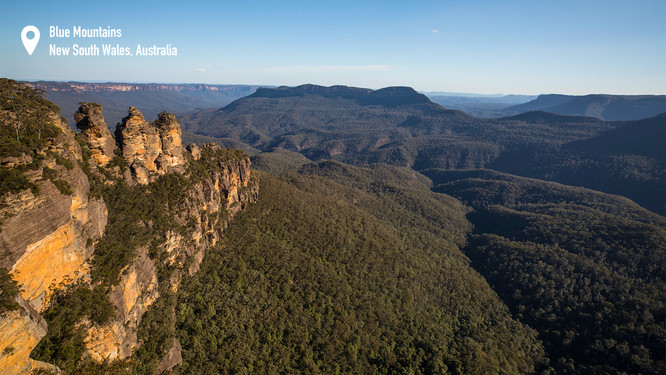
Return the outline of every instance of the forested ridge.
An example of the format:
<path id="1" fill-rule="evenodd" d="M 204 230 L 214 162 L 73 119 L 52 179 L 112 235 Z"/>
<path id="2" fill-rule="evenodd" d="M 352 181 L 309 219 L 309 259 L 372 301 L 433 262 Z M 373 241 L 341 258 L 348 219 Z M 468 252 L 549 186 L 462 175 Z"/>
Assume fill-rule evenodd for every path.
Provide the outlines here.
<path id="1" fill-rule="evenodd" d="M 472 266 L 484 276 L 512 311 L 514 317 L 537 330 L 550 359 L 550 367 L 557 373 L 585 374 L 660 373 L 664 371 L 666 300 L 666 219 L 646 211 L 628 200 L 584 189 L 485 171 L 431 171 L 430 175 L 439 183 L 434 190 L 451 194 L 475 208 L 467 215 L 475 228 L 465 251 L 472 261 Z"/>
<path id="2" fill-rule="evenodd" d="M 290 373 L 446 373 L 474 374 L 530 372 L 543 361 L 543 351 L 534 331 L 512 319 L 507 310 L 483 279 L 469 267 L 469 262 L 459 249 L 470 227 L 465 219 L 463 207 L 444 195 L 429 192 L 421 180 L 390 181 L 377 179 L 381 172 L 334 163 L 310 166 L 307 175 L 290 174 L 280 178 L 263 174 L 259 201 L 235 219 L 229 228 L 223 246 L 208 255 L 199 273 L 185 284 L 177 311 L 178 334 L 184 348 L 183 373 L 285 372 Z M 352 177 L 356 186 L 350 187 L 317 175 L 324 174 L 343 181 Z"/>

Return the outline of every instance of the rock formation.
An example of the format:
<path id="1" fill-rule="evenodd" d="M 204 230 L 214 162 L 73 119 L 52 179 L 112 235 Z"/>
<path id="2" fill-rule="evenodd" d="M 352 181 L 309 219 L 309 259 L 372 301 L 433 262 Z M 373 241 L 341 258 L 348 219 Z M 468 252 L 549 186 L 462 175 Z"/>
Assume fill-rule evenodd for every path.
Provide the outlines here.
<path id="1" fill-rule="evenodd" d="M 149 306 L 153 304 L 159 296 L 156 268 L 154 262 L 147 256 L 147 249 L 143 248 L 133 262 L 124 273 L 119 284 L 112 288 L 110 299 L 116 310 L 116 318 L 103 326 L 96 326 L 86 322 L 88 326 L 88 333 L 84 341 L 86 348 L 85 355 L 99 362 L 126 358 L 132 354 L 138 343 L 136 331 L 143 315 Z"/>
<path id="2" fill-rule="evenodd" d="M 2 374 L 18 374 L 29 373 L 33 370 L 39 369 L 43 369 L 57 372 L 58 370 L 55 366 L 38 361 L 33 360 L 29 358 L 30 352 L 46 334 L 47 330 L 47 325 L 43 318 L 24 300 L 18 296 L 17 301 L 21 307 L 21 309 L 9 312 L 0 319 L 0 342 L 3 346 L 3 351 L 0 357 L 0 368 Z"/>
<path id="3" fill-rule="evenodd" d="M 42 311 L 47 303 L 53 288 L 65 281 L 73 282 L 80 274 L 86 273 L 85 264 L 93 252 L 92 243 L 101 237 L 107 222 L 107 209 L 104 201 L 89 196 L 90 188 L 88 178 L 76 163 L 71 163 L 71 169 L 57 163 L 55 157 L 47 155 L 43 162 L 46 168 L 57 172 L 61 181 L 66 181 L 71 190 L 71 195 L 65 195 L 48 179 L 43 174 L 43 168 L 26 173 L 39 189 L 36 195 L 30 190 L 7 194 L 2 198 L 4 219 L 0 233 L 0 265 L 9 269 L 22 288 L 22 297 L 38 311 Z M 57 137 L 48 148 L 51 155 L 57 155 L 64 159 L 81 159 L 80 147 L 70 131 Z"/>
<path id="4" fill-rule="evenodd" d="M 55 289 L 64 287 L 88 275 L 88 261 L 94 250 L 93 245 L 102 235 L 107 222 L 107 209 L 103 200 L 91 197 L 88 178 L 76 162 L 83 156 L 72 130 L 55 114 L 52 119 L 61 131 L 60 135 L 48 141 L 44 148 L 36 151 L 44 167 L 35 169 L 26 168 L 24 176 L 38 187 L 35 191 L 28 189 L 14 193 L 8 193 L 0 197 L 0 265 L 8 270 L 20 287 L 19 303 L 23 308 L 0 317 L 0 349 L 11 347 L 17 349 L 11 355 L 0 358 L 0 373 L 27 373 L 39 363 L 28 358 L 29 353 L 46 333 L 46 324 L 38 314 L 46 308 Z M 65 194 L 45 175 L 45 171 L 58 175 L 58 181 L 68 186 L 70 195 Z M 23 157 L 17 162 L 24 167 L 35 157 Z"/>
<path id="5" fill-rule="evenodd" d="M 115 141 L 107 127 L 107 125 L 102 115 L 102 106 L 95 103 L 82 103 L 78 110 L 74 115 L 77 128 L 81 130 L 81 134 L 85 140 L 93 156 L 96 165 L 104 167 L 108 164 L 115 155 L 114 151 L 115 147 Z"/>
<path id="6" fill-rule="evenodd" d="M 84 355 L 97 361 L 128 358 L 141 343 L 137 337 L 137 329 L 145 313 L 160 297 L 158 271 L 167 266 L 174 271 L 162 289 L 176 291 L 182 277 L 196 272 L 207 248 L 217 243 L 233 214 L 257 199 L 258 189 L 255 180 L 250 180 L 249 159 L 244 153 L 224 150 L 215 145 L 188 148 L 193 157 L 187 157 L 182 145 L 180 125 L 173 114 L 162 112 L 154 123 L 148 123 L 136 108 L 130 107 L 129 114 L 117 128 L 114 142 L 101 114 L 101 106 L 93 103 L 83 103 L 76 114 L 77 124 L 91 153 L 90 163 L 86 163 L 85 155 L 71 130 L 55 111 L 49 118 L 61 130 L 40 149 L 20 155 L 0 159 L 0 168 L 17 168 L 28 184 L 23 190 L 6 192 L 0 195 L 0 266 L 7 269 L 20 288 L 20 295 L 16 297 L 20 308 L 0 315 L 0 373 L 29 373 L 32 369 L 43 368 L 58 371 L 56 367 L 30 359 L 29 354 L 47 332 L 47 324 L 39 314 L 48 308 L 53 292 L 79 281 L 86 285 L 91 284 L 90 261 L 107 224 L 108 212 L 104 200 L 90 188 L 93 180 L 97 189 L 113 189 L 124 168 L 129 171 L 131 183 L 147 184 L 168 173 L 184 173 L 189 183 L 182 202 L 177 203 L 178 207 L 165 208 L 177 223 L 188 229 L 155 235 L 155 239 L 165 239 L 162 244 L 152 241 L 150 252 L 148 246 L 128 250 L 136 254 L 120 273 L 119 282 L 110 286 L 109 299 L 115 310 L 112 318 L 101 326 L 85 318 L 76 323 L 76 329 L 83 329 L 85 350 Z M 156 365 L 166 372 L 181 361 L 180 345 L 174 337 L 170 350 Z M 96 169 L 107 165 L 113 157 L 116 141 L 129 168 L 119 164 L 112 169 Z M 155 246 L 166 254 L 153 259 Z M 196 168 L 189 168 L 188 159 L 196 161 Z"/>
<path id="7" fill-rule="evenodd" d="M 146 184 L 155 178 L 153 176 L 158 170 L 155 161 L 159 155 L 161 150 L 161 141 L 156 127 L 148 123 L 138 109 L 133 106 L 129 108 L 129 113 L 117 127 L 115 133 L 117 143 L 121 149 L 123 158 L 128 162 L 133 179 L 140 184 Z"/>
<path id="8" fill-rule="evenodd" d="M 134 181 L 140 184 L 146 184 L 155 180 L 161 175 L 168 173 L 184 171 L 186 163 L 183 152 L 180 124 L 174 115 L 167 112 L 160 113 L 157 120 L 153 123 L 147 122 L 139 110 L 134 107 L 130 107 L 128 116 L 124 118 L 115 131 L 116 141 L 121 149 L 122 155 L 130 167 L 131 174 Z"/>
<path id="9" fill-rule="evenodd" d="M 193 223 L 188 234 L 169 232 L 165 234 L 165 240 L 160 247 L 166 256 L 165 264 L 175 271 L 169 281 L 169 290 L 177 291 L 182 277 L 196 273 L 205 254 L 206 249 L 217 244 L 232 217 L 239 211 L 258 199 L 258 186 L 250 178 L 250 161 L 248 156 L 229 160 L 227 153 L 216 144 L 206 144 L 200 150 L 201 158 L 206 160 L 209 167 L 188 192 L 187 197 L 173 213 L 175 221 Z M 148 257 L 146 248 L 137 249 L 138 257 L 123 271 L 120 283 L 113 287 L 110 297 L 116 311 L 116 317 L 101 327 L 87 323 L 88 329 L 85 341 L 86 349 L 85 355 L 97 361 L 123 359 L 129 357 L 138 344 L 137 329 L 143 315 L 159 296 L 156 272 L 156 264 Z M 167 368 L 173 367 L 180 358 L 180 345 L 175 338 L 171 349 L 159 365 Z"/>
<path id="10" fill-rule="evenodd" d="M 199 160 L 201 156 L 201 151 L 199 147 L 194 143 L 190 143 L 187 147 L 187 151 L 189 151 L 191 155 L 194 160 Z"/>
<path id="11" fill-rule="evenodd" d="M 158 118 L 155 122 L 161 141 L 161 152 L 158 157 L 156 162 L 158 171 L 165 171 L 166 173 L 175 172 L 181 172 L 185 170 L 186 161 L 182 144 L 180 123 L 173 114 L 166 112 L 162 112 L 158 114 Z"/>
<path id="12" fill-rule="evenodd" d="M 239 211 L 258 199 L 258 186 L 250 181 L 250 161 L 248 157 L 234 160 L 227 160 L 220 155 L 223 150 L 216 144 L 205 144 L 200 150 L 200 156 L 218 167 L 211 171 L 209 175 L 194 186 L 183 210 L 180 220 L 187 220 L 187 216 L 192 217 L 196 220 L 197 224 L 192 232 L 191 239 L 195 246 L 185 247 L 185 252 L 181 253 L 179 262 L 184 265 L 186 257 L 194 256 L 193 261 L 187 271 L 191 275 L 198 271 L 205 249 L 216 244 L 222 236 L 222 230 L 228 225 L 228 221 Z M 221 212 L 226 212 L 226 220 L 213 214 Z"/>

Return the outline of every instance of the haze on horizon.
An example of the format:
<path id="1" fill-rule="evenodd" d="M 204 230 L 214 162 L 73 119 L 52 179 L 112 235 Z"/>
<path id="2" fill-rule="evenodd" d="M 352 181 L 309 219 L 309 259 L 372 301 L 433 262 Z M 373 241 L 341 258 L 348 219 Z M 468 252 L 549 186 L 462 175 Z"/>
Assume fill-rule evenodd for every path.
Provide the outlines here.
<path id="1" fill-rule="evenodd" d="M 427 1 L 416 4 L 395 1 L 281 2 L 263 1 L 252 5 L 233 2 L 180 3 L 167 6 L 158 1 L 98 3 L 83 6 L 73 1 L 41 4 L 38 9 L 30 3 L 0 0 L 0 76 L 24 80 L 236 84 L 297 86 L 304 83 L 366 87 L 409 86 L 418 90 L 490 94 L 628 94 L 666 94 L 666 1 L 648 0 L 639 2 L 607 1 L 601 7 L 597 1 L 461 1 Z M 49 56 L 48 43 L 75 44 L 101 43 L 174 45 L 179 49 L 177 57 L 61 57 Z M 118 40 L 81 40 L 48 38 L 49 25 L 122 28 L 124 36 Z M 42 32 L 40 43 L 32 56 L 27 54 L 20 40 L 21 28 L 35 24 Z"/>

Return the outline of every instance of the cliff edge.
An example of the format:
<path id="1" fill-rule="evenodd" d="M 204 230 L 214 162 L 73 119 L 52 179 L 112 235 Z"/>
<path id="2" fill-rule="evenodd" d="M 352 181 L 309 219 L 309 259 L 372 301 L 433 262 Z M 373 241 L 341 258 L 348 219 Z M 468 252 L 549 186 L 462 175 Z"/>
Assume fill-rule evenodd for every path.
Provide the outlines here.
<path id="1" fill-rule="evenodd" d="M 0 373 L 27 373 L 38 368 L 68 372 L 87 363 L 125 359 L 137 354 L 147 341 L 141 331 L 143 317 L 153 305 L 171 305 L 160 300 L 172 298 L 182 279 L 196 272 L 207 248 L 216 244 L 232 215 L 257 199 L 258 187 L 250 175 L 249 158 L 242 151 L 221 149 L 218 145 L 189 146 L 187 150 L 182 145 L 180 124 L 174 115 L 163 111 L 154 122 L 148 123 L 137 108 L 130 107 L 128 116 L 117 127 L 115 140 L 107 128 L 99 104 L 83 102 L 74 116 L 80 133 L 75 134 L 59 114 L 59 108 L 43 98 L 40 92 L 11 80 L 0 79 L 0 265 L 10 276 L 11 282 L 0 285 L 0 297 L 12 297 L 0 309 Z M 174 337 L 169 337 L 169 344 L 150 365 L 166 372 L 178 363 L 180 345 Z M 64 340 L 72 340 L 68 353 L 61 348 Z M 127 237 L 133 230 L 142 236 Z M 18 286 L 14 292 L 11 283 Z"/>

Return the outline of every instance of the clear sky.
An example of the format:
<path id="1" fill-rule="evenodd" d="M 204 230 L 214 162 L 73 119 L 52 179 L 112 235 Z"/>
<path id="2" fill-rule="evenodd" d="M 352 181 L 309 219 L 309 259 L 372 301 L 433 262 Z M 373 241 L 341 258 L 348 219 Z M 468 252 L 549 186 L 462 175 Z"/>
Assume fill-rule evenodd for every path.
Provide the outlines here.
<path id="1" fill-rule="evenodd" d="M 296 85 L 304 83 L 327 85 L 339 84 L 373 88 L 402 84 L 426 91 L 520 94 L 560 93 L 666 94 L 666 0 L 602 1 L 574 0 L 554 0 L 326 1 L 89 1 L 36 1 L 0 0 L 0 76 L 16 79 L 231 84 Z M 49 56 L 49 45 L 70 46 L 75 43 L 82 45 L 116 43 L 135 51 L 138 45 L 176 46 L 178 55 L 169 57 L 141 56 Z M 49 26 L 95 28 L 108 26 L 122 29 L 123 37 L 118 39 L 97 39 L 49 38 Z M 21 43 L 21 31 L 25 25 L 35 25 L 41 32 L 39 44 L 30 57 Z"/>

